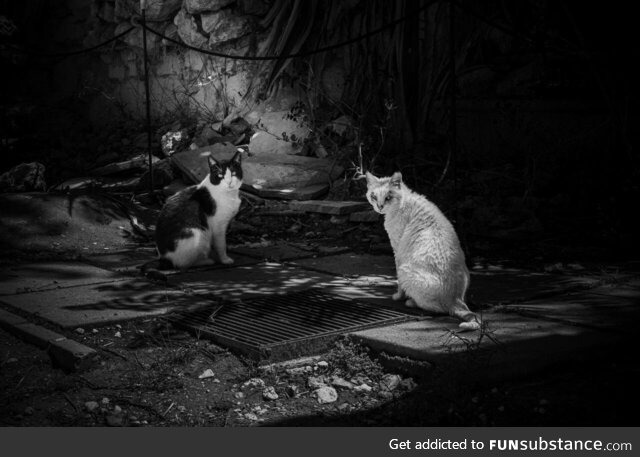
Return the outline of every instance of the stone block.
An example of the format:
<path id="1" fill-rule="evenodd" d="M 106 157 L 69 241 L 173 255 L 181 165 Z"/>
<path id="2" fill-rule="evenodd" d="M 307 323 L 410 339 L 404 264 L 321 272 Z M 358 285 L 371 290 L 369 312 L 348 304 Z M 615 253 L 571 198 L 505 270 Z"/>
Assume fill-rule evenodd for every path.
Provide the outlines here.
<path id="1" fill-rule="evenodd" d="M 355 212 L 350 214 L 350 222 L 376 222 L 381 220 L 381 215 L 372 210 L 367 211 L 361 211 Z"/>
<path id="2" fill-rule="evenodd" d="M 307 201 L 297 201 L 289 203 L 290 209 L 297 211 L 312 212 L 335 215 L 344 215 L 360 211 L 371 205 L 367 202 L 341 201 L 309 200 Z"/>

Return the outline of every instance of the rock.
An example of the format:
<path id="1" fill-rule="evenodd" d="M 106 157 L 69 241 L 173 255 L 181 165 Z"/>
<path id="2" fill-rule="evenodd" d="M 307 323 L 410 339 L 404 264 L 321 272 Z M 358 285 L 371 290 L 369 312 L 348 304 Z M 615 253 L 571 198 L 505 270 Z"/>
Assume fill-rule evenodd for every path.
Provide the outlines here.
<path id="1" fill-rule="evenodd" d="M 291 398 L 296 398 L 299 394 L 299 389 L 297 385 L 288 385 L 286 389 L 286 394 Z"/>
<path id="2" fill-rule="evenodd" d="M 84 404 L 85 408 L 88 412 L 92 412 L 98 409 L 99 408 L 99 404 L 97 402 L 93 401 L 89 401 Z"/>
<path id="3" fill-rule="evenodd" d="M 414 390 L 417 386 L 416 382 L 411 378 L 405 378 L 400 382 L 399 386 L 402 390 L 406 391 L 410 391 Z"/>
<path id="4" fill-rule="evenodd" d="M 45 166 L 38 162 L 31 162 L 29 163 L 23 163 L 14 167 L 8 171 L 0 175 L 0 192 L 21 192 L 37 190 L 46 190 L 46 184 L 44 178 Z"/>
<path id="5" fill-rule="evenodd" d="M 314 395 L 317 399 L 320 404 L 331 403 L 337 401 L 338 397 L 338 393 L 333 387 L 327 386 L 323 386 L 314 391 Z"/>
<path id="6" fill-rule="evenodd" d="M 399 385 L 402 379 L 399 375 L 393 374 L 385 374 L 379 383 L 381 389 L 383 390 L 392 391 L 396 389 Z"/>
<path id="7" fill-rule="evenodd" d="M 352 222 L 376 222 L 381 219 L 381 215 L 372 210 L 367 211 L 361 211 L 355 212 L 350 214 L 349 220 Z"/>
<path id="8" fill-rule="evenodd" d="M 324 377 L 324 376 L 315 377 L 311 376 L 310 378 L 309 376 L 307 383 L 308 387 L 314 389 L 326 386 L 326 381 Z"/>
<path id="9" fill-rule="evenodd" d="M 119 427 L 123 425 L 123 417 L 120 415 L 109 415 L 105 417 L 106 424 L 111 427 Z"/>
<path id="10" fill-rule="evenodd" d="M 307 201 L 296 201 L 288 203 L 291 210 L 336 215 L 344 215 L 359 211 L 371 205 L 367 202 L 347 201 L 309 200 Z M 341 223 L 346 221 L 341 219 Z"/>
<path id="11" fill-rule="evenodd" d="M 131 170 L 144 169 L 148 166 L 148 154 L 140 154 L 128 160 L 109 164 L 92 170 L 91 173 L 96 176 L 104 176 Z M 152 155 L 152 165 L 160 160 Z"/>
<path id="12" fill-rule="evenodd" d="M 250 33 L 251 29 L 249 20 L 243 16 L 239 16 L 227 10 L 222 10 L 211 13 L 205 13 L 201 15 L 202 30 L 210 35 L 209 44 L 214 45 L 237 39 Z"/>
<path id="13" fill-rule="evenodd" d="M 353 388 L 354 391 L 359 392 L 370 392 L 372 391 L 372 387 L 365 383 L 361 383 L 363 384 L 358 385 Z"/>
<path id="14" fill-rule="evenodd" d="M 174 180 L 163 188 L 163 195 L 167 196 L 168 197 L 188 187 L 188 185 L 184 183 L 181 179 L 178 179 Z"/>
<path id="15" fill-rule="evenodd" d="M 114 336 L 114 337 L 119 338 L 123 337 L 122 336 L 120 331 L 119 331 L 115 333 Z"/>
<path id="16" fill-rule="evenodd" d="M 169 157 L 173 154 L 177 152 L 186 148 L 190 140 L 188 132 L 185 128 L 180 130 L 166 132 L 161 138 L 161 148 L 163 153 L 165 157 Z"/>
<path id="17" fill-rule="evenodd" d="M 193 16 L 181 9 L 175 17 L 174 19 L 174 23 L 177 28 L 178 35 L 182 41 L 191 46 L 201 48 L 206 47 L 208 43 L 208 39 L 198 31 L 198 26 Z"/>
<path id="18" fill-rule="evenodd" d="M 238 399 L 243 399 L 245 396 L 243 392 L 235 392 L 234 395 L 235 398 Z"/>
<path id="19" fill-rule="evenodd" d="M 349 403 L 345 402 L 338 406 L 338 410 L 343 411 L 349 408 Z"/>
<path id="20" fill-rule="evenodd" d="M 191 14 L 198 14 L 204 12 L 217 11 L 229 5 L 236 0 L 185 0 L 184 5 L 185 9 Z"/>
<path id="21" fill-rule="evenodd" d="M 183 0 L 146 0 L 145 17 L 147 21 L 158 22 L 170 20 L 174 13 L 180 9 Z M 141 14 L 140 6 L 140 2 L 136 0 L 116 0 L 115 5 L 115 15 L 119 18 L 128 19 L 132 16 Z"/>
<path id="22" fill-rule="evenodd" d="M 210 378 L 215 376 L 212 370 L 210 369 L 206 369 L 197 377 L 200 379 L 205 379 Z"/>
<path id="23" fill-rule="evenodd" d="M 328 368 L 329 364 L 328 362 L 324 361 L 318 361 L 316 365 L 317 365 L 318 368 L 324 369 Z"/>
<path id="24" fill-rule="evenodd" d="M 264 388 L 265 386 L 265 381 L 259 378 L 252 378 L 242 384 L 242 388 Z"/>
<path id="25" fill-rule="evenodd" d="M 342 225 L 347 223 L 349 219 L 348 216 L 337 216 L 333 215 L 335 216 L 331 216 L 330 221 L 331 224 L 338 225 Z"/>
<path id="26" fill-rule="evenodd" d="M 253 413 L 247 413 L 243 415 L 245 416 L 244 417 L 249 420 L 253 421 L 257 421 L 258 419 L 257 415 Z"/>
<path id="27" fill-rule="evenodd" d="M 331 379 L 331 383 L 333 386 L 351 390 L 354 388 L 354 384 L 338 376 L 333 376 Z"/>
<path id="28" fill-rule="evenodd" d="M 117 414 L 121 414 L 122 412 L 122 410 L 120 406 L 119 405 L 115 405 L 114 408 L 113 412 L 117 415 Z"/>
<path id="29" fill-rule="evenodd" d="M 272 401 L 277 400 L 279 397 L 275 390 L 274 386 L 269 386 L 264 388 L 263 393 L 263 397 L 265 400 Z"/>
<path id="30" fill-rule="evenodd" d="M 222 126 L 230 131 L 230 134 L 236 137 L 246 132 L 251 130 L 251 124 L 242 117 L 238 116 L 237 111 L 234 111 L 226 117 L 222 122 Z"/>
<path id="31" fill-rule="evenodd" d="M 210 126 L 207 125 L 203 128 L 198 137 L 200 141 L 206 143 L 206 145 L 212 144 L 214 139 L 222 138 L 222 135 L 216 131 Z"/>
<path id="32" fill-rule="evenodd" d="M 79 327 L 75 329 L 75 332 L 81 335 L 82 335 L 86 332 L 85 331 L 84 329 Z"/>
<path id="33" fill-rule="evenodd" d="M 10 358 L 5 361 L 6 364 L 15 363 L 19 360 L 18 359 L 14 357 Z"/>
<path id="34" fill-rule="evenodd" d="M 104 405 L 108 405 L 110 403 L 110 399 L 106 397 L 103 397 L 101 401 L 101 404 Z"/>
<path id="35" fill-rule="evenodd" d="M 69 179 L 58 185 L 54 189 L 57 191 L 64 192 L 72 190 L 84 189 L 88 188 L 93 187 L 99 184 L 99 181 L 93 178 L 87 177 L 78 177 Z"/>
<path id="36" fill-rule="evenodd" d="M 156 162 L 152 165 L 153 177 L 153 183 L 155 188 L 163 187 L 171 183 L 175 178 L 173 168 L 170 159 L 163 159 Z M 148 168 L 139 179 L 137 187 L 140 189 L 147 189 L 149 186 L 149 176 L 150 176 Z"/>
<path id="37" fill-rule="evenodd" d="M 29 416 L 34 414 L 34 408 L 30 406 L 29 406 L 25 408 L 24 413 L 24 414 Z"/>
<path id="38" fill-rule="evenodd" d="M 304 375 L 304 374 L 312 372 L 312 367 L 307 365 L 307 366 L 298 367 L 290 368 L 285 370 L 288 375 L 293 376 L 297 376 Z"/>

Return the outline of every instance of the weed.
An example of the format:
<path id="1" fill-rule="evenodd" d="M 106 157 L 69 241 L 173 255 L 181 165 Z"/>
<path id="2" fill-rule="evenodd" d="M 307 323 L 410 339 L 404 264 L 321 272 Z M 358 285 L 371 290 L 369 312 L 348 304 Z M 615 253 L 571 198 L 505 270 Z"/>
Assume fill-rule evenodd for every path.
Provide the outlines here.
<path id="1" fill-rule="evenodd" d="M 383 373 L 383 369 L 379 362 L 371 357 L 369 353 L 369 349 L 353 341 L 347 337 L 336 342 L 334 348 L 329 351 L 326 358 L 330 365 L 334 367 L 336 373 L 342 376 L 349 377 L 356 375 L 365 375 L 372 379 L 376 379 L 381 377 Z"/>

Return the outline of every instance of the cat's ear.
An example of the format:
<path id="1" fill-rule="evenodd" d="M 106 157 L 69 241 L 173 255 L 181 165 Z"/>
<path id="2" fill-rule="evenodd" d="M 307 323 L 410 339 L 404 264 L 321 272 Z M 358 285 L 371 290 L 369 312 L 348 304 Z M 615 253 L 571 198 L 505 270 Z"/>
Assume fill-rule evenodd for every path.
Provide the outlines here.
<path id="1" fill-rule="evenodd" d="M 242 150 L 240 149 L 239 148 L 233 157 L 232 156 L 231 162 L 236 162 L 234 163 L 240 164 L 241 162 L 242 154 Z"/>
<path id="2" fill-rule="evenodd" d="M 369 172 L 368 171 L 365 173 L 367 184 L 369 185 L 373 184 L 379 180 L 373 175 Z"/>
<path id="3" fill-rule="evenodd" d="M 402 175 L 400 172 L 396 172 L 391 176 L 390 183 L 391 187 L 401 188 L 402 179 Z"/>
<path id="4" fill-rule="evenodd" d="M 211 155 L 209 155 L 207 156 L 208 164 L 210 169 L 220 169 L 220 166 L 216 159 Z"/>

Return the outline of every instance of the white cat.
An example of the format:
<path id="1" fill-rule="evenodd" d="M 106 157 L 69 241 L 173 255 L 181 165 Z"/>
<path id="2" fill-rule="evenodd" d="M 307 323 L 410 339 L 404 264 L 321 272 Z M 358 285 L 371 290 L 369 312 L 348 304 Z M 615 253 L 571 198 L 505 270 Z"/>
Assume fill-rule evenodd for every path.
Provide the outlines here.
<path id="1" fill-rule="evenodd" d="M 367 198 L 376 212 L 384 215 L 384 226 L 389 236 L 394 253 L 398 280 L 398 290 L 393 296 L 394 301 L 406 299 L 405 306 L 416 307 L 432 312 L 447 313 L 461 319 L 460 328 L 470 330 L 480 329 L 480 319 L 478 315 L 470 311 L 464 300 L 470 279 L 463 252 L 453 226 L 436 205 L 420 195 L 410 190 L 402 181 L 401 173 L 397 172 L 390 177 L 377 178 L 367 171 Z"/>

